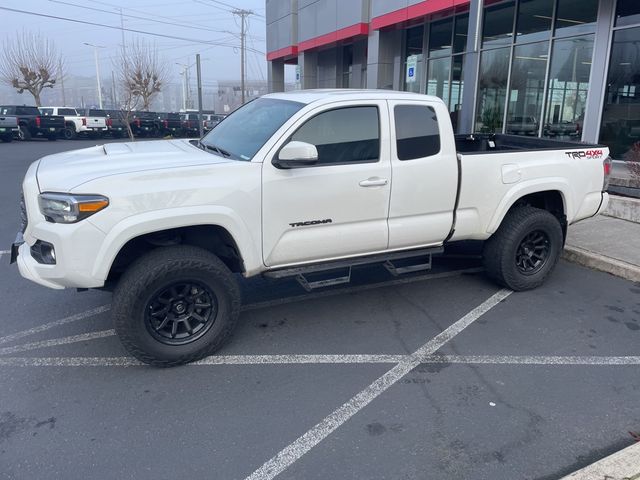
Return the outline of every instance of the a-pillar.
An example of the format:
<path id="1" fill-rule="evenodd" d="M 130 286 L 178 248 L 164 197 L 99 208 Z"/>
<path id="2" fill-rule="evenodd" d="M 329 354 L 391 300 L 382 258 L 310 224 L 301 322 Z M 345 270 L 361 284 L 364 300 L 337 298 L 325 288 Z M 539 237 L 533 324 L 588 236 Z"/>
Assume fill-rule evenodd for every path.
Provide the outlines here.
<path id="1" fill-rule="evenodd" d="M 302 89 L 308 89 L 317 88 L 318 84 L 318 57 L 316 52 L 306 51 L 298 54 L 298 62 L 300 73 L 300 84 Z"/>
<path id="2" fill-rule="evenodd" d="M 269 92 L 282 92 L 285 90 L 284 71 L 284 65 L 285 65 L 283 60 L 275 60 L 268 62 L 268 88 Z"/>
<path id="3" fill-rule="evenodd" d="M 367 75 L 367 88 L 400 89 L 400 79 L 402 34 L 402 30 L 393 30 L 391 31 L 374 31 L 369 35 L 368 40 Z"/>

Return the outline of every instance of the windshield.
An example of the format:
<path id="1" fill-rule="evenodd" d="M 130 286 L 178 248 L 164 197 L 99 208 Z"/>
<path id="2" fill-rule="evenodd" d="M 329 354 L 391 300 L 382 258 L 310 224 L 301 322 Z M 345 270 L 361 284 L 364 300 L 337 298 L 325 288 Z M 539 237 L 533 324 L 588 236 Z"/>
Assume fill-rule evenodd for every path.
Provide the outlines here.
<path id="1" fill-rule="evenodd" d="M 205 146 L 214 147 L 226 152 L 234 159 L 250 161 L 257 152 L 278 129 L 290 118 L 304 106 L 304 104 L 291 101 L 266 98 L 259 98 L 243 106 L 236 111 L 203 137 L 202 142 Z"/>

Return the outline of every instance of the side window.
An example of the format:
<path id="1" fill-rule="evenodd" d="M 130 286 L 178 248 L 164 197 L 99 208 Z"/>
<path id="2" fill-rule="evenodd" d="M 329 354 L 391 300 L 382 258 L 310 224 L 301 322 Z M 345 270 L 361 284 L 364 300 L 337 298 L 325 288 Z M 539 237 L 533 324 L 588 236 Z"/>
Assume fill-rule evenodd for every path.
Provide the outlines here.
<path id="1" fill-rule="evenodd" d="M 380 152 L 380 140 L 378 107 L 373 106 L 351 107 L 332 110 L 321 113 L 307 121 L 292 137 L 291 141 L 300 141 L 312 144 L 318 149 L 318 165 L 369 162 L 375 162 L 379 160 Z"/>
<path id="2" fill-rule="evenodd" d="M 41 108 L 40 111 L 42 115 L 49 116 L 53 115 L 53 109 L 49 108 Z"/>
<path id="3" fill-rule="evenodd" d="M 440 138 L 436 112 L 432 107 L 419 105 L 399 105 L 394 108 L 395 125 L 398 160 L 410 160 L 427 157 L 439 153 L 440 149 Z"/>

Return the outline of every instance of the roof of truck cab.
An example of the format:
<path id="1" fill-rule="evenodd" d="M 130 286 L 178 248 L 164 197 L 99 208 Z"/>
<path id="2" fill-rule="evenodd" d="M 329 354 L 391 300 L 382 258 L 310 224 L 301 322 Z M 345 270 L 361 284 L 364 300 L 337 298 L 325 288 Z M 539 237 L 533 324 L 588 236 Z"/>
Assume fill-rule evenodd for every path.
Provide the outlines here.
<path id="1" fill-rule="evenodd" d="M 269 98 L 287 100 L 308 104 L 317 102 L 341 100 L 415 100 L 441 102 L 443 101 L 438 97 L 407 92 L 377 89 L 311 89 L 307 90 L 296 90 L 265 95 L 264 98 Z"/>

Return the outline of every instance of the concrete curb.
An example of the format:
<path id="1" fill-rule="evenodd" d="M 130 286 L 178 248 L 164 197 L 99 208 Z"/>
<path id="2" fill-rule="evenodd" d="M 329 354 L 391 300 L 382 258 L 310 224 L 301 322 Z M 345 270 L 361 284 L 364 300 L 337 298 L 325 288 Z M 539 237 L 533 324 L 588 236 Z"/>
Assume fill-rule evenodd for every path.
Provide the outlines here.
<path id="1" fill-rule="evenodd" d="M 640 282 L 640 267 L 578 247 L 570 245 L 565 245 L 562 257 L 567 260 L 574 263 L 597 270 L 601 271 L 635 282 Z"/>
<path id="2" fill-rule="evenodd" d="M 640 479 L 640 443 L 636 443 L 597 462 L 571 474 L 560 480 L 635 480 Z"/>
<path id="3" fill-rule="evenodd" d="M 633 222 L 640 223 L 640 199 L 616 196 L 617 195 L 610 195 L 609 199 L 609 203 L 603 214 L 607 216 L 613 217 Z"/>

